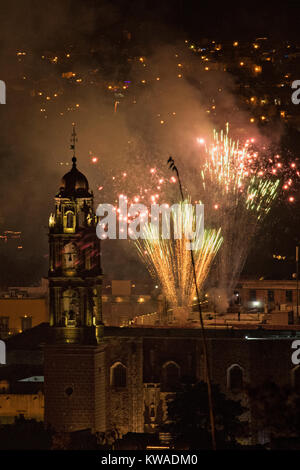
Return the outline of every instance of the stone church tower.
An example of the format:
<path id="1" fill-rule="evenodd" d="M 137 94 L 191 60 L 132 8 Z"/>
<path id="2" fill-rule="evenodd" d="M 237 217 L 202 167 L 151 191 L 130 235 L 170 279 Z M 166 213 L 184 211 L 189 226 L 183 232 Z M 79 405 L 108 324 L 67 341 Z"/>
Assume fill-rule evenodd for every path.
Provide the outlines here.
<path id="1" fill-rule="evenodd" d="M 50 248 L 49 283 L 50 311 L 50 325 L 61 329 L 65 340 L 73 341 L 83 334 L 87 328 L 93 326 L 97 329 L 102 323 L 101 291 L 102 279 L 100 242 L 96 234 L 96 227 L 97 221 L 93 206 L 93 194 L 89 190 L 88 182 L 85 176 L 77 169 L 75 153 L 75 131 L 73 128 L 73 144 L 74 152 L 72 160 L 72 169 L 63 176 L 59 191 L 55 198 L 55 212 L 49 217 L 49 244 Z"/>
<path id="2" fill-rule="evenodd" d="M 50 321 L 52 344 L 45 347 L 45 422 L 62 431 L 71 431 L 88 428 L 95 430 L 99 425 L 95 420 L 99 405 L 97 401 L 100 396 L 100 377 L 94 372 L 101 367 L 98 363 L 101 359 L 101 349 L 99 345 L 102 332 L 102 312 L 101 295 L 102 277 L 100 243 L 96 233 L 96 217 L 93 206 L 93 194 L 90 190 L 86 177 L 77 169 L 75 153 L 76 132 L 73 127 L 71 150 L 73 148 L 72 169 L 62 177 L 61 185 L 55 199 L 55 212 L 49 217 L 49 287 Z"/>

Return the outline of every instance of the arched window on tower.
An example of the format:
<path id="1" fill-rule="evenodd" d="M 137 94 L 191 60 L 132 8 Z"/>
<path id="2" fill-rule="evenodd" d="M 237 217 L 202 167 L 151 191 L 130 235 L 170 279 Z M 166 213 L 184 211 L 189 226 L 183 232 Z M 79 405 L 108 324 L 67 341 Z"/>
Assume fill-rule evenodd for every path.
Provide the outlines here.
<path id="1" fill-rule="evenodd" d="M 63 292 L 62 297 L 62 302 L 63 322 L 63 326 L 71 327 L 80 326 L 79 309 L 79 295 L 77 291 L 73 289 L 68 289 Z"/>
<path id="2" fill-rule="evenodd" d="M 73 226 L 74 214 L 72 212 L 68 212 L 67 215 L 67 228 L 72 228 Z"/>
<path id="3" fill-rule="evenodd" d="M 125 388 L 127 385 L 127 370 L 125 366 L 120 362 L 116 362 L 111 368 L 110 373 L 110 385 L 116 388 Z"/>
<path id="4" fill-rule="evenodd" d="M 73 211 L 68 210 L 68 211 L 65 212 L 64 217 L 64 231 L 66 232 L 73 233 L 75 230 L 75 226 L 76 220 L 75 215 Z"/>
<path id="5" fill-rule="evenodd" d="M 227 387 L 231 392 L 236 393 L 242 391 L 243 387 L 244 380 L 243 379 L 244 371 L 243 373 L 243 368 L 237 364 L 232 364 L 227 370 Z"/>
<path id="6" fill-rule="evenodd" d="M 178 390 L 180 382 L 180 366 L 176 363 L 173 361 L 169 361 L 164 364 L 162 368 L 161 387 L 161 391 L 166 392 L 172 392 Z"/>

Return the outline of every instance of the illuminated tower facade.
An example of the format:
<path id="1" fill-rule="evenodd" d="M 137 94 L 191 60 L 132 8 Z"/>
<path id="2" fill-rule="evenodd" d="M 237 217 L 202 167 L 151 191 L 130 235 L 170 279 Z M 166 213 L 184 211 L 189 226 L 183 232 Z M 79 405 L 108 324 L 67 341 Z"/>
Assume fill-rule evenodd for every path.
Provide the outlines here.
<path id="1" fill-rule="evenodd" d="M 72 169 L 63 176 L 59 191 L 55 198 L 55 212 L 50 215 L 49 220 L 49 291 L 50 313 L 50 325 L 56 328 L 57 338 L 67 342 L 79 342 L 91 337 L 91 334 L 99 335 L 102 322 L 101 292 L 102 278 L 100 242 L 96 234 L 96 227 L 97 221 L 93 206 L 93 194 L 89 189 L 87 178 L 77 169 L 75 153 L 75 129 L 73 129 L 72 140 L 72 147 L 74 152 L 72 160 Z"/>
<path id="2" fill-rule="evenodd" d="M 77 169 L 75 151 L 76 134 L 73 128 L 71 149 L 73 148 L 72 169 L 63 176 L 60 188 L 55 198 L 55 209 L 49 218 L 49 275 L 50 341 L 44 349 L 45 369 L 45 423 L 61 431 L 74 431 L 88 428 L 94 431 L 103 427 L 99 413 L 101 407 L 102 385 L 100 374 L 103 348 L 101 337 L 103 331 L 102 324 L 102 307 L 101 296 L 102 276 L 100 242 L 96 234 L 96 217 L 93 206 L 93 194 L 89 188 L 87 178 Z"/>

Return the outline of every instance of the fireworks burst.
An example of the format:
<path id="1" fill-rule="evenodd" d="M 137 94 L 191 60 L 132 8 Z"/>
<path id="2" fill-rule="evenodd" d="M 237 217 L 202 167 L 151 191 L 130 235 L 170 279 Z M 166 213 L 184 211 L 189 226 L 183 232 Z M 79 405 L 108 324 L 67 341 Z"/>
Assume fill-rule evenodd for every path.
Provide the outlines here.
<path id="1" fill-rule="evenodd" d="M 252 242 L 257 231 L 280 191 L 289 204 L 293 204 L 296 199 L 294 192 L 290 194 L 295 184 L 295 179 L 299 174 L 297 161 L 287 164 L 278 154 L 272 153 L 270 148 L 259 147 L 259 143 L 250 138 L 241 143 L 230 139 L 227 125 L 226 130 L 219 133 L 215 132 L 210 144 L 206 135 L 194 139 L 197 144 L 197 158 L 196 167 L 188 160 L 189 152 L 181 162 L 181 170 L 184 182 L 189 182 L 188 186 L 184 188 L 184 192 L 191 195 L 193 202 L 201 200 L 205 206 L 205 225 L 217 229 L 221 226 L 224 242 L 210 275 L 209 280 L 211 287 L 215 286 L 222 290 L 226 299 L 230 298 L 243 267 Z M 161 166 L 162 156 L 157 150 L 153 152 L 138 141 L 130 141 L 113 169 L 107 166 L 99 156 L 99 162 L 93 163 L 93 176 L 99 185 L 96 200 L 113 203 L 118 214 L 118 202 L 121 195 L 129 204 L 145 204 L 147 215 L 151 217 L 150 204 L 171 204 L 177 200 L 178 196 L 177 178 L 168 174 Z M 129 225 L 136 215 L 128 215 L 126 219 Z"/>
<path id="2" fill-rule="evenodd" d="M 141 258 L 153 278 L 160 283 L 165 296 L 172 307 L 186 307 L 191 306 L 195 293 L 195 287 L 193 279 L 193 273 L 190 252 L 187 246 L 190 242 L 187 228 L 195 224 L 195 212 L 191 205 L 184 201 L 177 206 L 178 210 L 171 210 L 171 218 L 174 234 L 181 233 L 181 238 L 177 238 L 174 235 L 167 239 L 163 238 L 160 232 L 157 224 L 149 223 L 144 227 L 145 239 L 137 240 L 136 245 Z M 220 230 L 205 230 L 202 237 L 196 227 L 194 253 L 197 283 L 200 290 L 206 278 L 213 260 L 221 245 L 222 241 Z M 163 217 L 166 216 L 164 212 Z"/>
<path id="3" fill-rule="evenodd" d="M 206 221 L 210 226 L 221 227 L 224 242 L 217 259 L 216 269 L 214 273 L 212 281 L 228 299 L 231 295 L 244 265 L 252 239 L 260 223 L 269 211 L 273 202 L 278 194 L 279 180 L 272 178 L 265 179 L 263 170 L 257 165 L 257 155 L 253 155 L 249 150 L 249 140 L 242 146 L 228 138 L 228 126 L 226 132 L 214 133 L 214 141 L 210 147 L 205 147 L 205 161 L 201 171 L 201 199 L 205 206 Z"/>

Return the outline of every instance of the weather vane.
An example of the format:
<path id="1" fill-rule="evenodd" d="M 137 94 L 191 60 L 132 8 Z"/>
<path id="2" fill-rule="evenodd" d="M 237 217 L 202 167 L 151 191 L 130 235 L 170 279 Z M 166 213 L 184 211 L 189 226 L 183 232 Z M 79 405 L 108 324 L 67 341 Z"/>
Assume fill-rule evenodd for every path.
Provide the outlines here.
<path id="1" fill-rule="evenodd" d="M 73 150 L 73 156 L 72 160 L 74 164 L 76 161 L 75 152 L 76 142 L 78 141 L 76 132 L 75 127 L 75 123 L 72 123 L 73 128 L 71 136 L 71 142 L 70 149 Z"/>

